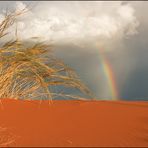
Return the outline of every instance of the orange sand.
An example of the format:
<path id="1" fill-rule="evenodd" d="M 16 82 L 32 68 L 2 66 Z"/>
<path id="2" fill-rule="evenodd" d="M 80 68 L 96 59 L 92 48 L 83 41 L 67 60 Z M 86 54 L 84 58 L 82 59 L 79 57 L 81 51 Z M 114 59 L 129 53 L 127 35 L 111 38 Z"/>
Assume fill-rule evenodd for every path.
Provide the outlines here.
<path id="1" fill-rule="evenodd" d="M 15 142 L 8 146 L 71 146 L 115 146 L 119 147 L 120 146 L 148 146 L 148 102 L 134 102 L 118 101 L 114 102 L 112 101 L 68 101 L 64 100 L 60 101 L 53 101 L 53 104 L 49 106 L 48 101 L 20 101 L 16 100 L 4 99 L 2 101 L 2 105 L 0 109 L 0 126 L 7 127 L 12 134 L 16 136 Z"/>

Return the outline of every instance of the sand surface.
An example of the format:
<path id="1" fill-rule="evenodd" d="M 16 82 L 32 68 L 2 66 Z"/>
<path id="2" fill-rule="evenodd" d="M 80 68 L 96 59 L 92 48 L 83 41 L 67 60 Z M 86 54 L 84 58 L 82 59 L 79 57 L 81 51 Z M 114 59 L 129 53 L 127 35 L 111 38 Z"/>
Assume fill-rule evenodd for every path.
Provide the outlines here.
<path id="1" fill-rule="evenodd" d="M 6 128 L 6 132 L 0 132 L 1 133 L 0 137 L 6 136 L 5 141 L 5 146 L 65 146 L 102 146 L 112 146 L 116 147 L 123 146 L 121 147 L 130 146 L 148 146 L 148 102 L 144 102 L 108 101 L 68 101 L 64 100 L 60 101 L 54 101 L 50 106 L 48 101 L 21 101 L 9 99 L 2 99 L 0 107 L 0 127 Z M 6 143 L 7 138 L 10 142 Z M 1 138 L 0 138 L 0 144 L 2 142 Z"/>

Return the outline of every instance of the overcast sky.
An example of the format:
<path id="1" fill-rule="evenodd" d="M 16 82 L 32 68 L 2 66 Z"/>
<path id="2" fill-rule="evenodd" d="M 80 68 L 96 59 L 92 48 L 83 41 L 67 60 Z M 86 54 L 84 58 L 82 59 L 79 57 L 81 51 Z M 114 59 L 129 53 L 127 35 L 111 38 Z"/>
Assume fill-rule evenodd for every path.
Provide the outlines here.
<path id="1" fill-rule="evenodd" d="M 18 18 L 17 23 L 19 37 L 23 40 L 27 40 L 32 37 L 39 36 L 41 40 L 54 43 L 54 47 L 56 56 L 64 60 L 66 64 L 75 69 L 82 81 L 91 89 L 98 99 L 111 99 L 110 89 L 102 67 L 102 63 L 100 60 L 100 54 L 98 50 L 103 49 L 106 57 L 112 67 L 116 82 L 118 91 L 120 95 L 120 99 L 137 100 L 148 100 L 148 34 L 148 20 L 147 16 L 148 10 L 148 1 L 130 1 L 125 2 L 117 1 L 101 1 L 75 1 L 67 2 L 62 1 L 58 2 L 52 1 L 23 2 L 7 1 L 0 1 L 0 22 L 3 18 L 3 12 L 5 8 L 19 10 L 29 4 L 29 7 L 33 6 L 31 10 L 26 14 Z M 10 30 L 12 34 L 8 37 L 14 37 L 14 26 Z"/>

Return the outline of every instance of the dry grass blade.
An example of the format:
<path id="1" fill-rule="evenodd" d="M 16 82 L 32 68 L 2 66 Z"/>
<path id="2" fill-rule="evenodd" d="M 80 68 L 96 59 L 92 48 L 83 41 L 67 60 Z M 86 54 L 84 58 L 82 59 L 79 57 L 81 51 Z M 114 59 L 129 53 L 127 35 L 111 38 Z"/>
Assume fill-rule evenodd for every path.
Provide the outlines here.
<path id="1" fill-rule="evenodd" d="M 72 69 L 68 67 L 61 61 L 55 58 L 53 54 L 51 49 L 51 45 L 47 45 L 43 43 L 37 43 L 33 45 L 28 47 L 22 42 L 18 40 L 10 41 L 1 46 L 0 53 L 0 98 L 4 98 L 27 99 L 47 99 L 52 100 L 52 98 L 59 96 L 64 96 L 64 94 L 56 93 L 50 88 L 54 86 L 58 87 L 58 86 L 75 88 L 79 90 L 83 93 L 88 95 L 90 98 L 94 98 L 92 94 L 89 90 L 80 80 L 76 74 Z M 7 29 L 14 23 L 17 16 L 22 14 L 25 10 L 21 11 L 16 13 L 16 12 L 9 14 L 7 13 L 4 20 L 0 23 L 0 38 L 8 34 Z M 73 98 L 78 99 L 83 99 L 85 98 L 73 96 L 71 95 L 65 94 L 65 97 Z"/>

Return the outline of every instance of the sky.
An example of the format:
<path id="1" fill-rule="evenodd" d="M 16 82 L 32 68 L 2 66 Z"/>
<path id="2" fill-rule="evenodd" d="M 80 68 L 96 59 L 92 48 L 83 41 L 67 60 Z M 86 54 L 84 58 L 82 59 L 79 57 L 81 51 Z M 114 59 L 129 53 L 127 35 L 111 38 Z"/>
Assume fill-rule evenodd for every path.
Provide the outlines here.
<path id="1" fill-rule="evenodd" d="M 125 2 L 119 1 L 56 1 L 14 1 L 0 1 L 0 22 L 3 18 L 3 13 L 6 8 L 17 11 L 26 7 L 31 8 L 27 13 L 17 18 L 17 22 L 10 30 L 10 35 L 3 40 L 7 40 L 14 37 L 14 31 L 17 23 L 18 33 L 18 35 L 21 40 L 30 40 L 31 37 L 40 37 L 39 40 L 54 44 L 54 51 L 56 56 L 61 59 L 69 66 L 75 70 L 81 79 L 90 89 L 95 95 L 97 99 L 114 99 L 114 97 L 125 100 L 148 100 L 148 48 L 147 50 L 148 44 L 147 40 L 148 36 L 148 22 L 147 15 L 148 1 L 127 1 Z"/>

